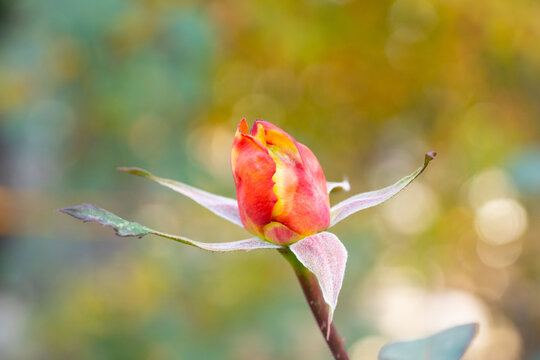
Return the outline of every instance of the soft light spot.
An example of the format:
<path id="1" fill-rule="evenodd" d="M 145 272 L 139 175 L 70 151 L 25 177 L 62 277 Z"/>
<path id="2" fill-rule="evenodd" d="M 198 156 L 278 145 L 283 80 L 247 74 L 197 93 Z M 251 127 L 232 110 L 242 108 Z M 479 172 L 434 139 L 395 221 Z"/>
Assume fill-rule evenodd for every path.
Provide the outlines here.
<path id="1" fill-rule="evenodd" d="M 499 245 L 494 245 L 486 243 L 482 241 L 477 241 L 476 249 L 478 256 L 483 263 L 493 268 L 501 269 L 511 265 L 518 259 L 522 251 L 522 241 L 515 241 L 510 243 Z"/>
<path id="2" fill-rule="evenodd" d="M 229 179 L 231 174 L 230 163 L 230 150 L 234 134 L 229 128 L 219 125 L 212 125 L 210 126 L 203 126 L 196 129 L 189 135 L 187 145 L 190 152 L 197 162 L 205 167 L 207 171 L 216 176 L 223 179 Z"/>
<path id="3" fill-rule="evenodd" d="M 468 202 L 472 208 L 477 209 L 490 200 L 501 198 L 510 198 L 516 195 L 515 187 L 508 173 L 499 168 L 494 167 L 486 170 L 474 176 L 468 183 L 467 192 Z"/>
<path id="4" fill-rule="evenodd" d="M 438 214 L 440 209 L 438 198 L 431 188 L 419 182 L 411 184 L 401 193 L 384 204 L 381 208 L 383 218 L 394 230 L 404 234 L 417 234 L 423 232 L 431 225 Z"/>
<path id="5" fill-rule="evenodd" d="M 462 360 L 475 360 L 479 359 L 494 360 L 517 360 L 522 359 L 522 340 L 517 328 L 504 318 L 500 323 L 493 325 L 486 333 L 487 342 L 476 351 L 468 351 L 466 357 Z"/>
<path id="6" fill-rule="evenodd" d="M 500 301 L 505 296 L 511 282 L 510 271 L 500 267 L 496 267 L 486 264 L 497 269 L 496 271 L 487 271 L 481 270 L 485 275 L 479 278 L 476 278 L 474 283 L 471 283 L 468 288 L 475 289 L 477 293 L 482 295 L 482 298 L 491 301 Z M 490 246 L 480 241 L 483 246 Z"/>
<path id="7" fill-rule="evenodd" d="M 410 54 L 410 49 L 401 42 L 397 40 L 396 36 L 392 35 L 386 43 L 385 48 L 385 54 L 388 61 L 393 67 L 400 70 L 406 68 L 406 61 Z"/>
<path id="8" fill-rule="evenodd" d="M 489 244 L 496 245 L 506 244 L 520 238 L 527 229 L 527 217 L 526 210 L 516 200 L 508 198 L 500 198 L 489 201 L 477 209 L 475 216 L 475 227 L 476 231 L 482 240 Z"/>
<path id="9" fill-rule="evenodd" d="M 419 41 L 424 40 L 427 35 L 434 27 L 438 21 L 438 16 L 436 10 L 430 2 L 425 0 L 396 0 L 391 7 L 388 19 L 390 27 L 393 32 L 393 36 L 397 36 L 400 41 L 408 43 L 415 43 Z"/>
<path id="10" fill-rule="evenodd" d="M 408 273 L 406 269 L 397 269 L 379 268 L 368 282 L 369 291 L 362 291 L 362 295 L 365 299 L 364 306 L 361 310 L 362 314 L 369 314 L 383 336 L 393 339 L 399 339 L 404 340 L 429 335 L 450 327 L 471 322 L 479 323 L 481 331 L 472 346 L 477 346 L 487 341 L 485 331 L 490 325 L 491 317 L 488 307 L 476 296 L 466 291 L 455 289 L 429 290 L 420 284 L 414 273 Z"/>

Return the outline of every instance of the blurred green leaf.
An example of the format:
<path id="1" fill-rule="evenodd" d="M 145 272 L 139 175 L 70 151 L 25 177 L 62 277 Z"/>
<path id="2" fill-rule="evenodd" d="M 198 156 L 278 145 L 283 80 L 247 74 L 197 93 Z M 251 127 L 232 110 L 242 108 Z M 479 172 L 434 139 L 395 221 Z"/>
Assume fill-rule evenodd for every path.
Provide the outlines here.
<path id="1" fill-rule="evenodd" d="M 338 298 L 342 285 L 348 254 L 346 249 L 337 236 L 328 232 L 323 232 L 307 237 L 290 246 L 290 248 L 300 262 L 316 276 L 325 301 L 329 307 L 326 338 L 329 339 L 333 315 L 338 302 Z"/>
<path id="2" fill-rule="evenodd" d="M 229 198 L 213 194 L 180 182 L 168 179 L 158 177 L 145 170 L 134 167 L 119 167 L 118 170 L 127 173 L 151 179 L 156 182 L 188 197 L 211 211 L 215 214 L 241 227 L 243 227 L 238 208 L 238 204 L 236 199 Z"/>
<path id="3" fill-rule="evenodd" d="M 388 344 L 383 347 L 379 354 L 379 360 L 457 360 L 461 359 L 478 330 L 478 324 L 471 323 L 454 327 L 437 333 L 428 337 L 410 341 L 398 342 Z"/>
<path id="4" fill-rule="evenodd" d="M 331 208 L 331 215 L 330 228 L 349 216 L 361 210 L 375 206 L 388 200 L 397 194 L 418 177 L 423 172 L 430 162 L 432 160 L 436 157 L 437 153 L 435 152 L 429 152 L 425 154 L 424 164 L 411 174 L 401 179 L 392 185 L 379 190 L 372 191 L 355 195 L 339 203 Z"/>
<path id="5" fill-rule="evenodd" d="M 113 228 L 118 236 L 126 237 L 133 236 L 140 238 L 150 233 L 150 229 L 138 223 L 125 220 L 106 210 L 98 207 L 92 204 L 83 204 L 76 206 L 68 207 L 57 210 L 64 213 L 65 213 L 86 222 L 96 222 L 104 226 L 108 226 Z"/>
<path id="6" fill-rule="evenodd" d="M 152 234 L 163 237 L 205 250 L 218 252 L 237 251 L 235 250 L 249 251 L 255 249 L 261 249 L 280 248 L 280 246 L 267 242 L 257 237 L 232 242 L 214 243 L 205 243 L 192 240 L 185 237 L 163 233 L 144 226 L 138 223 L 125 220 L 106 210 L 91 204 L 83 204 L 81 205 L 59 209 L 59 211 L 67 214 L 86 222 L 96 222 L 104 226 L 108 226 L 113 228 L 118 236 L 134 236 L 140 238 L 148 234 Z"/>

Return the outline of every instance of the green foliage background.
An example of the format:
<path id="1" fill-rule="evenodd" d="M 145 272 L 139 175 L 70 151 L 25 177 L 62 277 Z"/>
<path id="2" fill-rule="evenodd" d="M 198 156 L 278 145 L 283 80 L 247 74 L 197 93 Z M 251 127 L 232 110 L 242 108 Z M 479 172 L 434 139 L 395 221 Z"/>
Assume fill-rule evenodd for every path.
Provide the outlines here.
<path id="1" fill-rule="evenodd" d="M 356 193 L 386 186 L 421 165 L 425 151 L 438 150 L 439 156 L 419 181 L 420 185 L 394 199 L 402 207 L 381 207 L 358 214 L 334 229 L 349 251 L 349 264 L 335 320 L 355 358 L 367 358 L 367 336 L 389 339 L 393 336 L 378 319 L 384 315 L 368 306 L 384 283 L 385 268 L 406 277 L 427 295 L 453 290 L 470 297 L 484 310 L 484 337 L 473 359 L 540 359 L 540 221 L 540 22 L 540 3 L 529 0 L 506 1 L 420 0 L 373 1 L 321 0 L 286 1 L 60 0 L 0 1 L 0 358 L 11 359 L 325 359 L 329 356 L 290 269 L 275 251 L 234 254 L 210 254 L 158 238 L 122 239 L 95 225 L 83 225 L 53 210 L 87 201 L 162 231 L 181 234 L 200 241 L 232 241 L 248 235 L 194 203 L 152 183 L 116 172 L 116 166 L 136 166 L 224 195 L 235 196 L 228 157 L 234 131 L 241 117 L 270 120 L 313 150 L 332 182 L 347 174 Z M 474 198 L 479 191 L 481 199 L 512 198 L 526 222 L 518 237 L 504 244 L 485 243 Z M 474 187 L 475 178 L 492 170 L 499 174 L 499 187 Z M 437 323 L 438 316 L 425 315 L 426 323 Z M 448 302 L 451 311 L 461 312 L 459 305 Z M 517 256 L 509 261 L 505 256 L 518 248 Z M 346 194 L 335 194 L 332 203 L 345 198 Z"/>

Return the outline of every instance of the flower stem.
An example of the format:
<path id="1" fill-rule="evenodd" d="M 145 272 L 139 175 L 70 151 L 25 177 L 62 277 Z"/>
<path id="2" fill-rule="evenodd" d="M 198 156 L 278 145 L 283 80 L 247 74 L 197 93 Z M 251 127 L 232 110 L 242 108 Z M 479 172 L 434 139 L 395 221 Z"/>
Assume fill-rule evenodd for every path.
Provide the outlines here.
<path id="1" fill-rule="evenodd" d="M 289 248 L 283 248 L 278 250 L 291 265 L 299 281 L 306 299 L 314 316 L 319 328 L 335 359 L 344 360 L 349 360 L 349 356 L 344 346 L 344 341 L 339 336 L 333 322 L 329 325 L 328 322 L 328 313 L 329 309 L 324 299 L 317 279 L 313 273 L 311 272 L 302 264 L 298 260 Z M 330 328 L 328 333 L 328 325 Z"/>

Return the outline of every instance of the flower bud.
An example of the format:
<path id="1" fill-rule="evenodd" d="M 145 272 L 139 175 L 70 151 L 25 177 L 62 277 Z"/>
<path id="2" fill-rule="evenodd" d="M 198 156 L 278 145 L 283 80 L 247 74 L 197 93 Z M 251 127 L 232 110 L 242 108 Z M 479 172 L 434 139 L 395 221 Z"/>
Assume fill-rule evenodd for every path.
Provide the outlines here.
<path id="1" fill-rule="evenodd" d="M 245 119 L 241 120 L 234 139 L 231 157 L 233 176 L 235 181 L 240 217 L 245 229 L 270 242 L 281 245 L 289 245 L 305 237 L 325 230 L 330 224 L 330 209 L 325 177 L 319 162 L 309 148 L 297 142 L 288 134 L 271 123 L 257 120 L 250 131 Z"/>

